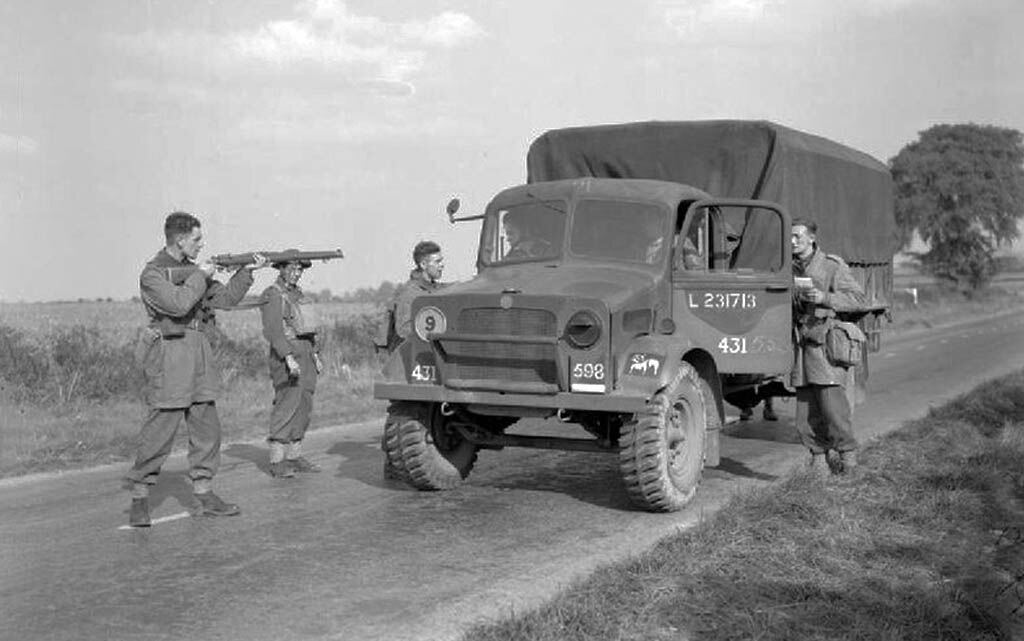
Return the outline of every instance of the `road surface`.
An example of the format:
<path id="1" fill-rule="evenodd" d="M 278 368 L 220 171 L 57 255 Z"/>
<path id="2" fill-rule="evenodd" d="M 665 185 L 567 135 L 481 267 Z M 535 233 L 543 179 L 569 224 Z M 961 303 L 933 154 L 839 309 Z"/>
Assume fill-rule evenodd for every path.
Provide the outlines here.
<path id="1" fill-rule="evenodd" d="M 125 466 L 0 481 L 0 639 L 34 640 L 129 639 L 264 640 L 295 639 L 412 640 L 455 639 L 466 626 L 534 606 L 596 567 L 647 549 L 660 538 L 701 521 L 743 488 L 772 482 L 806 457 L 794 438 L 791 403 L 778 403 L 781 422 L 732 423 L 722 444 L 722 466 L 707 472 L 697 498 L 684 512 L 652 515 L 632 510 L 621 487 L 614 455 L 513 449 L 483 453 L 466 486 L 448 493 L 420 493 L 382 479 L 379 446 L 380 421 L 315 431 L 309 435 L 307 452 L 326 471 L 288 481 L 268 477 L 264 443 L 227 445 L 216 491 L 243 506 L 241 517 L 203 520 L 187 516 L 190 494 L 181 457 L 172 457 L 153 494 L 154 528 L 126 530 L 128 496 L 118 483 Z M 872 358 L 868 400 L 857 409 L 856 427 L 865 438 L 881 434 L 987 379 L 1024 367 L 1024 317 L 1011 314 L 891 340 Z"/>

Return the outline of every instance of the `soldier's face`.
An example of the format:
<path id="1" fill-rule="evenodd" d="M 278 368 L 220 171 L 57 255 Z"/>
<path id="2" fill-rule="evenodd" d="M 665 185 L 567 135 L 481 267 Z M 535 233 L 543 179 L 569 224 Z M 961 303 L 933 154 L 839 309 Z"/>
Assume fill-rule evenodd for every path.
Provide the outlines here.
<path id="1" fill-rule="evenodd" d="M 439 253 L 431 254 L 425 257 L 421 262 L 421 268 L 431 281 L 436 281 L 440 280 L 444 266 L 444 262 L 443 253 Z"/>
<path id="2" fill-rule="evenodd" d="M 806 226 L 800 225 L 792 226 L 791 235 L 792 254 L 796 257 L 805 258 L 813 252 L 813 246 L 815 238 L 814 234 L 810 232 Z"/>
<path id="3" fill-rule="evenodd" d="M 298 263 L 290 263 L 281 269 L 282 277 L 286 284 L 293 286 L 298 283 L 304 271 L 304 267 Z"/>
<path id="4" fill-rule="evenodd" d="M 193 260 L 197 258 L 204 244 L 202 233 L 200 227 L 194 227 L 190 234 L 181 236 L 178 242 L 180 248 L 184 255 Z"/>

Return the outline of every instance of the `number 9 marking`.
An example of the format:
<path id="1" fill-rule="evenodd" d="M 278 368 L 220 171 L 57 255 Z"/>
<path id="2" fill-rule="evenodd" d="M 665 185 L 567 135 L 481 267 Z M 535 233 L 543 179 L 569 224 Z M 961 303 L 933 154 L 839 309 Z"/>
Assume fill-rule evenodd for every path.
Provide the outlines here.
<path id="1" fill-rule="evenodd" d="M 446 317 L 440 310 L 435 307 L 423 307 L 417 314 L 414 323 L 414 328 L 415 332 L 420 339 L 424 341 L 428 340 L 427 335 L 430 333 L 444 333 L 446 330 Z"/>

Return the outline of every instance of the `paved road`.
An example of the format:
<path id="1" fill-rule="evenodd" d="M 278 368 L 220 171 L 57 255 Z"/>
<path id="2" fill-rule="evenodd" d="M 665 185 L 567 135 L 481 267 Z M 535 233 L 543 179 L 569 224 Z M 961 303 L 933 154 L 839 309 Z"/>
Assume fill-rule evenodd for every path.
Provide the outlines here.
<path id="1" fill-rule="evenodd" d="M 723 465 L 708 472 L 697 499 L 685 512 L 663 515 L 632 511 L 620 485 L 613 456 L 515 449 L 483 453 L 468 485 L 450 493 L 419 493 L 380 480 L 379 422 L 321 430 L 309 437 L 311 455 L 326 471 L 289 482 L 270 479 L 265 472 L 265 448 L 260 444 L 228 445 L 217 491 L 244 506 L 242 516 L 229 519 L 195 519 L 184 516 L 190 498 L 182 459 L 173 457 L 154 494 L 156 525 L 148 530 L 125 530 L 127 497 L 118 485 L 123 466 L 0 482 L 0 639 L 203 639 L 354 639 L 452 639 L 469 624 L 532 606 L 597 566 L 646 549 L 662 536 L 700 521 L 742 488 L 771 482 L 804 457 L 791 427 L 792 403 L 781 403 L 782 422 L 733 424 L 723 440 Z M 858 407 L 857 424 L 862 435 L 875 436 L 984 380 L 1024 366 L 1024 317 L 1008 315 L 890 341 L 873 359 L 868 402 Z"/>

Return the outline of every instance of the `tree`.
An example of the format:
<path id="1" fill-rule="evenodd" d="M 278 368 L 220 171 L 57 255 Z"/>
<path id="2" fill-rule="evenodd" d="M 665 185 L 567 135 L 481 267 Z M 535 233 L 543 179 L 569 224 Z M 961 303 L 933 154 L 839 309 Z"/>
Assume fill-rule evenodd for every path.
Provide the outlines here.
<path id="1" fill-rule="evenodd" d="M 915 230 L 930 248 L 919 256 L 924 269 L 939 278 L 955 282 L 966 294 L 984 286 L 996 272 L 995 252 L 1001 244 L 1014 242 L 1018 234 L 1017 221 L 1024 213 L 1024 137 L 1015 129 L 973 124 L 935 125 L 920 133 L 919 140 L 906 145 L 890 162 L 895 185 L 895 214 L 904 242 L 908 242 Z"/>

